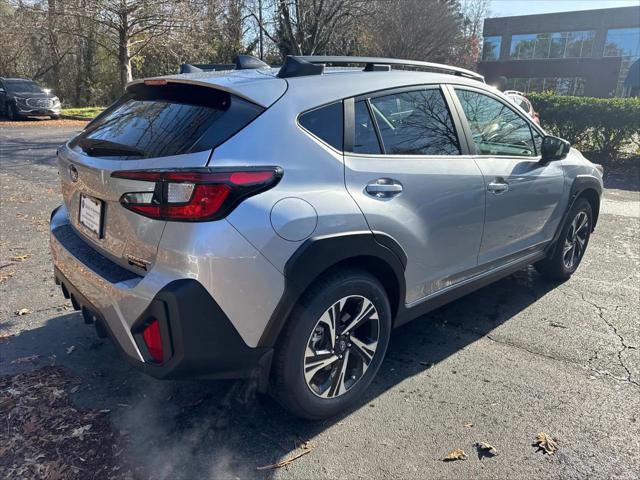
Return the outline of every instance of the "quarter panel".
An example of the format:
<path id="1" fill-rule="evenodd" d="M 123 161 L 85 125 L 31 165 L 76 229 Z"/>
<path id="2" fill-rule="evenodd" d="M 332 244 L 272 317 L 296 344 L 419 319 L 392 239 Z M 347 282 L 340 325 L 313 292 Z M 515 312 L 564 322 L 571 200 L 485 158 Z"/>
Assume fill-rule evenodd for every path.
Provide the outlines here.
<path id="1" fill-rule="evenodd" d="M 369 230 L 363 215 L 345 189 L 343 159 L 342 153 L 338 152 L 302 130 L 295 119 L 303 109 L 295 96 L 289 93 L 241 132 L 214 151 L 209 166 L 276 165 L 282 167 L 284 172 L 281 180 L 275 188 L 245 200 L 227 217 L 228 221 L 280 271 L 284 272 L 285 264 L 306 238 L 288 240 L 278 235 L 273 228 L 270 216 L 274 205 L 283 198 L 293 197 L 303 200 L 312 206 L 317 214 L 317 223 L 312 233 L 314 237 L 345 232 Z M 278 223 L 279 230 L 285 231 L 289 229 L 287 222 L 291 222 L 291 229 L 296 230 L 295 222 L 299 221 L 299 217 L 293 216 Z"/>
<path id="2" fill-rule="evenodd" d="M 208 291 L 231 321 L 247 345 L 251 347 L 256 346 L 284 290 L 284 277 L 265 257 L 248 242 L 225 220 L 211 222 L 191 223 L 167 222 L 158 251 L 156 266 L 162 268 L 167 277 L 193 278 L 199 281 Z"/>

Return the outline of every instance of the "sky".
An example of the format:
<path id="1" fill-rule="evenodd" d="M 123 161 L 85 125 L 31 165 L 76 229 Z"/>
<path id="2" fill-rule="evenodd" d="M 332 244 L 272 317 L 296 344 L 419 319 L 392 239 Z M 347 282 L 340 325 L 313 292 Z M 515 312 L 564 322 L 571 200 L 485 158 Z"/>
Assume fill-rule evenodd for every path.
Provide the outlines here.
<path id="1" fill-rule="evenodd" d="M 579 10 L 584 10 L 633 6 L 638 6 L 640 16 L 640 0 L 491 0 L 489 17 L 498 17 L 557 12 Z"/>

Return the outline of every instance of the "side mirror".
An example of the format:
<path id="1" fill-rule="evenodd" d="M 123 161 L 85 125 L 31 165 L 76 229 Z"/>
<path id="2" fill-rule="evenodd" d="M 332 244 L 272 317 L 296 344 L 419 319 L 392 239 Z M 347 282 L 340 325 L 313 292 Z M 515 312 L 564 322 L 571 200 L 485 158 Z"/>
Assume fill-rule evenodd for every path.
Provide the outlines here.
<path id="1" fill-rule="evenodd" d="M 543 139 L 541 149 L 541 162 L 545 163 L 566 158 L 570 150 L 571 146 L 569 142 L 560 138 L 552 136 L 545 136 Z"/>
<path id="2" fill-rule="evenodd" d="M 4 88 L 0 87 L 0 94 L 4 94 L 5 92 Z"/>

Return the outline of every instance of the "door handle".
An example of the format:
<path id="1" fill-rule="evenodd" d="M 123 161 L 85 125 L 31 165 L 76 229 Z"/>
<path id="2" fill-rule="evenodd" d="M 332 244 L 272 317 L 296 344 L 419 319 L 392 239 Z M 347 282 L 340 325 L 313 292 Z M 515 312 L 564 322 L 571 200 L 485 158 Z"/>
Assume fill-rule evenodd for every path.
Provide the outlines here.
<path id="1" fill-rule="evenodd" d="M 503 181 L 494 181 L 496 182 L 492 182 L 487 185 L 487 190 L 497 195 L 503 194 L 509 190 L 509 185 L 507 182 Z"/>
<path id="2" fill-rule="evenodd" d="M 389 198 L 398 194 L 403 191 L 403 186 L 399 182 L 389 179 L 378 179 L 373 183 L 367 184 L 365 189 L 367 193 L 374 196 L 378 198 Z"/>

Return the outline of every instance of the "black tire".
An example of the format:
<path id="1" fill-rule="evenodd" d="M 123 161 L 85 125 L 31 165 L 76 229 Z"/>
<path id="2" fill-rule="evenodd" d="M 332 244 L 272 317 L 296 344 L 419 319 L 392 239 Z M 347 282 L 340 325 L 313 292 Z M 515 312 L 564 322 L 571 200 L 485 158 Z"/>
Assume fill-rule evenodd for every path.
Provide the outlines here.
<path id="1" fill-rule="evenodd" d="M 593 215 L 590 203 L 584 198 L 578 198 L 572 207 L 563 226 L 557 241 L 549 256 L 534 265 L 537 270 L 547 279 L 555 281 L 561 281 L 569 279 L 579 266 L 588 245 L 592 229 Z M 586 215 L 586 224 L 579 229 L 579 235 L 576 236 L 575 227 L 582 225 L 581 219 Z M 568 248 L 573 245 L 572 249 L 568 251 L 564 248 Z M 570 256 L 572 261 L 567 260 Z"/>
<path id="2" fill-rule="evenodd" d="M 333 416 L 348 409 L 359 401 L 379 369 L 387 349 L 391 328 L 391 310 L 385 290 L 376 278 L 364 271 L 356 269 L 350 269 L 333 273 L 317 281 L 303 296 L 295 307 L 283 331 L 276 350 L 271 385 L 271 394 L 288 410 L 299 417 L 316 420 Z M 322 330 L 330 339 L 329 330 L 319 325 L 324 314 L 330 315 L 336 305 L 341 308 L 341 301 L 345 302 L 333 331 L 335 351 L 320 356 L 313 343 L 314 357 L 309 356 L 309 348 Z M 304 374 L 315 370 L 310 359 L 330 356 L 334 357 L 341 352 L 340 359 L 316 372 L 309 384 Z M 348 329 L 348 325 L 358 313 L 369 308 L 367 299 L 377 311 L 377 320 L 375 314 L 363 317 L 370 319 L 341 336 L 340 331 Z M 377 334 L 377 343 L 369 363 L 364 361 L 366 351 L 359 348 L 360 340 L 366 336 L 373 346 L 374 329 Z M 312 385 L 317 378 L 327 378 L 323 385 L 329 385 L 324 392 L 329 398 L 321 398 L 322 393 L 319 388 L 312 391 Z M 353 382 L 348 388 L 346 382 Z M 345 339 L 354 343 L 346 343 Z"/>
<path id="3" fill-rule="evenodd" d="M 53 120 L 57 120 L 60 119 L 60 115 L 52 115 L 49 117 Z"/>
<path id="4" fill-rule="evenodd" d="M 18 115 L 16 109 L 16 108 L 13 104 L 9 104 L 7 107 L 7 112 L 6 112 L 8 120 L 13 121 L 19 120 L 18 119 Z"/>

